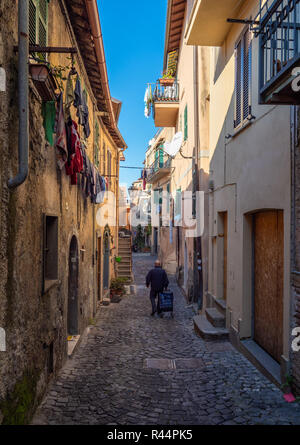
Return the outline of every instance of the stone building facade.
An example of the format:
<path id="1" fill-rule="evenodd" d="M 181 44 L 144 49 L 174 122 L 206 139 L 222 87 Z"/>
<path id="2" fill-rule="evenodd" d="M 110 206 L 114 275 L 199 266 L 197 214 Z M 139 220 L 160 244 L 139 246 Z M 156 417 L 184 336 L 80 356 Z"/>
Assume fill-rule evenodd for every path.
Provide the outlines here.
<path id="1" fill-rule="evenodd" d="M 109 280 L 114 274 L 114 260 L 118 247 L 118 221 L 110 225 L 104 221 L 111 205 L 107 199 L 100 205 L 92 204 L 90 198 L 85 196 L 78 180 L 78 185 L 71 185 L 69 176 L 57 166 L 55 148 L 46 141 L 42 112 L 42 99 L 30 78 L 29 85 L 29 170 L 27 180 L 13 191 L 8 188 L 8 180 L 16 174 L 18 162 L 18 71 L 17 67 L 18 53 L 13 50 L 18 40 L 18 2 L 5 0 L 0 4 L 0 66 L 5 73 L 6 83 L 0 92 L 0 143 L 1 149 L 0 182 L 1 209 L 0 216 L 0 326 L 6 332 L 6 351 L 0 351 L 0 424 L 27 423 L 41 398 L 50 379 L 57 374 L 67 357 L 67 339 L 69 334 L 82 334 L 95 315 L 100 301 L 109 290 Z M 77 52 L 74 57 L 75 67 L 86 92 L 91 133 L 86 140 L 86 151 L 89 158 L 107 180 L 109 190 L 118 195 L 119 160 L 126 146 L 117 128 L 117 121 L 120 109 L 114 110 L 109 93 L 105 63 L 100 70 L 101 42 L 96 42 L 94 37 L 100 28 L 96 2 L 58 0 L 42 1 L 26 1 L 29 7 L 47 8 L 46 21 L 46 39 L 36 41 L 42 46 L 76 48 Z M 52 66 L 70 67 L 70 54 L 53 53 L 47 57 Z M 49 250 L 54 263 L 48 265 L 47 258 Z M 77 120 L 76 111 L 72 106 L 71 111 L 72 119 Z M 83 139 L 83 128 L 79 125 L 79 134 Z M 114 204 L 117 215 L 118 198 Z M 100 220 L 98 211 L 102 208 Z"/>
<path id="2" fill-rule="evenodd" d="M 300 321 L 300 246 L 299 242 L 300 236 L 300 151 L 300 111 L 299 106 L 291 108 L 291 120 L 292 124 L 291 129 L 291 143 L 292 150 L 291 154 L 292 170 L 291 192 L 292 196 L 291 217 L 291 298 L 292 302 L 291 307 L 291 329 L 292 335 L 294 329 L 297 328 L 291 337 L 291 375 L 293 379 L 293 388 L 297 394 L 300 394 L 300 339 L 299 335 Z"/>

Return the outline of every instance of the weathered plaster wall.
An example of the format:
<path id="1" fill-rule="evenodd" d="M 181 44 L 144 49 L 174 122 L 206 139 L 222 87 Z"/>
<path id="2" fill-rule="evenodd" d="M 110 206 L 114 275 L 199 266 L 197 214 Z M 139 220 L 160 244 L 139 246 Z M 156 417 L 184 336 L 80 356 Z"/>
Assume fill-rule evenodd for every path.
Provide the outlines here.
<path id="1" fill-rule="evenodd" d="M 6 184 L 9 177 L 16 173 L 18 156 L 17 149 L 18 121 L 17 96 L 17 56 L 12 50 L 17 41 L 17 1 L 6 0 L 0 4 L 0 66 L 5 68 L 7 75 L 7 93 L 0 92 L 0 190 L 1 202 L 0 225 L 1 230 L 0 247 L 0 326 L 6 330 L 7 342 L 7 352 L 0 352 L 0 423 L 25 423 L 29 421 L 33 408 L 41 397 L 50 378 L 48 367 L 50 342 L 54 343 L 54 375 L 58 372 L 66 358 L 67 346 L 68 283 L 70 242 L 73 235 L 77 236 L 79 250 L 79 284 L 78 295 L 79 330 L 81 334 L 96 312 L 95 235 L 96 228 L 95 217 L 98 207 L 91 204 L 90 199 L 84 197 L 80 186 L 70 185 L 70 177 L 57 168 L 55 150 L 46 143 L 43 128 L 41 99 L 30 81 L 30 120 L 29 175 L 25 183 L 14 191 L 9 191 Z M 43 213 L 58 216 L 59 223 L 58 258 L 59 279 L 52 288 L 42 295 L 43 231 Z M 49 5 L 49 46 L 71 46 L 75 44 L 69 31 L 57 0 L 52 0 Z M 78 59 L 76 67 L 87 90 L 91 132 L 87 143 L 89 159 L 94 160 L 94 130 L 96 116 L 94 106 L 95 101 L 83 66 Z M 117 149 L 102 125 L 99 136 L 111 144 L 113 158 L 112 174 L 117 174 Z M 51 55 L 52 64 L 70 65 L 65 55 Z M 111 229 L 117 243 L 117 227 Z M 71 110 L 76 121 L 75 110 Z M 113 188 L 117 189 L 115 178 Z"/>

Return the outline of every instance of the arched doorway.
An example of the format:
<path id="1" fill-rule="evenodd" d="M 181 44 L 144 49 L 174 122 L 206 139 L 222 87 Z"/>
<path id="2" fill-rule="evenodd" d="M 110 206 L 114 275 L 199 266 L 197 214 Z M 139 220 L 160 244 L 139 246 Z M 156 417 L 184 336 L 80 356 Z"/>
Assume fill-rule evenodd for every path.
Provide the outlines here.
<path id="1" fill-rule="evenodd" d="M 110 237 L 108 232 L 104 232 L 103 243 L 103 287 L 106 291 L 108 289 L 109 285 L 110 264 Z"/>
<path id="2" fill-rule="evenodd" d="M 78 335 L 78 283 L 79 267 L 78 244 L 76 236 L 73 236 L 71 240 L 69 254 L 69 277 L 68 284 L 69 288 L 68 293 L 68 322 L 67 329 L 69 335 Z"/>

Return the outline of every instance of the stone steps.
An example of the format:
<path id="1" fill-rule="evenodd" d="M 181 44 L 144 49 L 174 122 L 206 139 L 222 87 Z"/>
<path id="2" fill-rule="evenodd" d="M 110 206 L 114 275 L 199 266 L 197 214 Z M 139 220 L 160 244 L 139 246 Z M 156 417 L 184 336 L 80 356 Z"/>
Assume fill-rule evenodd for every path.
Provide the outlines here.
<path id="1" fill-rule="evenodd" d="M 206 311 L 205 310 L 207 320 L 215 327 L 218 328 L 225 328 L 226 326 L 226 319 L 225 317 L 218 309 L 214 308 L 207 308 Z"/>
<path id="2" fill-rule="evenodd" d="M 193 318 L 195 332 L 205 340 L 227 340 L 229 337 L 229 330 L 225 328 L 217 327 L 213 326 L 204 315 L 198 315 Z"/>
<path id="3" fill-rule="evenodd" d="M 119 237 L 118 256 L 122 257 L 121 258 L 121 262 L 117 264 L 117 276 L 121 278 L 127 278 L 132 279 L 132 255 L 131 242 L 131 238 L 125 238 Z"/>
<path id="4" fill-rule="evenodd" d="M 226 301 L 222 299 L 219 299 L 215 298 L 214 301 L 215 306 L 224 317 L 226 317 Z"/>

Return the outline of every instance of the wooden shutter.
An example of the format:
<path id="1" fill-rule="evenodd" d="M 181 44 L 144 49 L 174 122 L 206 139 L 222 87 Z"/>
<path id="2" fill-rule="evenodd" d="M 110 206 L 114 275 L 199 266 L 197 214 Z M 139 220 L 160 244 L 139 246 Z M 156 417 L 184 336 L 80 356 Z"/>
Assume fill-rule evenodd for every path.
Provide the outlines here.
<path id="1" fill-rule="evenodd" d="M 159 152 L 160 151 L 156 150 L 155 155 L 155 159 L 154 170 L 157 171 L 159 163 Z"/>
<path id="2" fill-rule="evenodd" d="M 111 179 L 112 181 L 111 174 L 111 153 L 108 149 L 107 151 L 107 162 L 108 166 L 107 167 L 108 183 L 108 189 L 111 190 Z"/>
<path id="3" fill-rule="evenodd" d="M 95 152 L 94 154 L 95 164 L 98 168 L 99 166 L 99 138 L 100 134 L 99 131 L 99 127 L 98 122 L 96 122 L 95 127 L 95 146 L 94 150 Z"/>
<path id="4" fill-rule="evenodd" d="M 105 142 L 103 142 L 103 171 L 102 169 L 103 173 L 103 176 L 105 176 L 106 172 L 106 151 Z"/>
<path id="5" fill-rule="evenodd" d="M 236 70 L 235 81 L 235 111 L 234 128 L 238 127 L 241 123 L 241 119 L 242 99 L 242 74 L 241 76 L 242 68 L 242 43 L 240 40 L 236 46 L 235 53 L 235 66 Z"/>
<path id="6" fill-rule="evenodd" d="M 187 140 L 188 136 L 188 111 L 187 104 L 184 111 L 184 140 Z"/>
<path id="7" fill-rule="evenodd" d="M 164 163 L 164 152 L 163 148 L 160 148 L 159 151 L 159 167 L 162 168 Z"/>
<path id="8" fill-rule="evenodd" d="M 252 59 L 251 36 L 251 32 L 248 28 L 243 37 L 243 120 L 247 118 L 251 112 L 251 72 Z"/>
<path id="9" fill-rule="evenodd" d="M 38 37 L 39 45 L 44 46 L 48 45 L 47 44 L 47 29 L 48 9 L 48 4 L 47 0 L 40 0 L 39 3 L 39 35 Z"/>
<path id="10" fill-rule="evenodd" d="M 29 2 L 29 42 L 32 46 L 33 45 L 37 43 L 37 6 L 35 1 L 31 0 Z"/>

